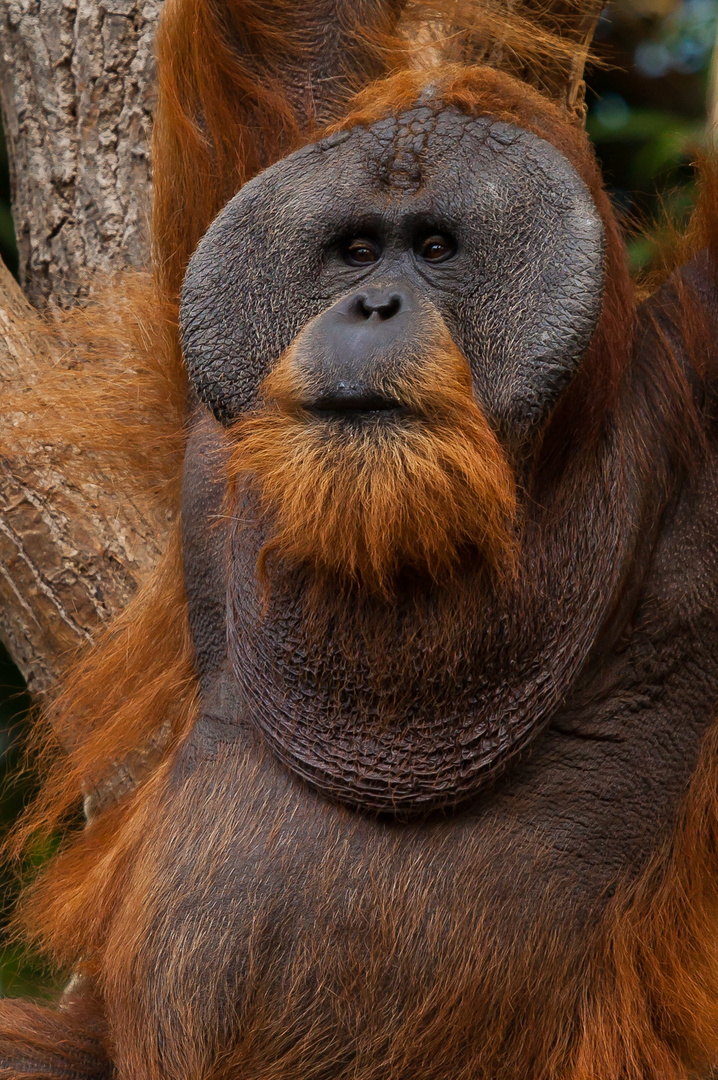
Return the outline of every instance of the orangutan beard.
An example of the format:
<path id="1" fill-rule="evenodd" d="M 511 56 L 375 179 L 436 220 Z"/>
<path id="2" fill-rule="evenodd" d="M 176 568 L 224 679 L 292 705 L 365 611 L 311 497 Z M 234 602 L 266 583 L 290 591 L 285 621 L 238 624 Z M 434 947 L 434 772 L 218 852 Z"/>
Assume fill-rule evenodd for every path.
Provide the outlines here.
<path id="1" fill-rule="evenodd" d="M 370 370 L 366 382 L 402 408 L 353 418 L 306 407 L 318 397 L 301 334 L 264 382 L 259 408 L 229 430 L 229 490 L 234 492 L 228 543 L 227 642 L 240 708 L 280 762 L 326 797 L 362 811 L 410 817 L 467 803 L 505 765 L 530 744 L 571 689 L 615 597 L 623 541 L 615 504 L 624 489 L 613 467 L 596 471 L 593 446 L 575 467 L 593 483 L 529 500 L 517 498 L 515 479 L 507 457 L 474 399 L 468 365 L 441 325 L 430 332 L 433 345 L 397 359 L 383 385 Z M 613 537 L 608 545 L 595 545 L 595 534 Z"/>
<path id="2" fill-rule="evenodd" d="M 259 408 L 233 426 L 229 469 L 232 491 L 244 483 L 256 498 L 269 531 L 258 560 L 259 579 L 266 582 L 268 561 L 277 557 L 288 567 L 308 567 L 324 579 L 329 576 L 368 594 L 392 595 L 398 575 L 405 571 L 426 575 L 438 583 L 453 575 L 466 551 L 482 560 L 498 580 L 513 576 L 517 563 L 515 478 L 505 454 L 475 400 L 468 365 L 442 323 L 433 329 L 435 343 L 427 355 L 403 357 L 398 373 L 380 391 L 401 403 L 402 409 L 343 415 L 313 411 L 301 405 L 304 393 L 296 345 L 289 348 L 263 383 Z"/>

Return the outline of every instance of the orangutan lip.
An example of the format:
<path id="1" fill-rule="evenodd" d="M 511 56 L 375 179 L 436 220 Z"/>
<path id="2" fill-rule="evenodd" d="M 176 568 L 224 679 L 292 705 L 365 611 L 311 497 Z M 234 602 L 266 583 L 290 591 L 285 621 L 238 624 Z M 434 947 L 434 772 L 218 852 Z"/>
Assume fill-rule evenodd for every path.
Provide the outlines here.
<path id="1" fill-rule="evenodd" d="M 356 413 L 369 413 L 395 411 L 403 409 L 402 403 L 395 399 L 385 397 L 377 393 L 368 391 L 359 393 L 339 391 L 330 395 L 323 396 L 315 400 L 309 408 L 311 412 L 335 414 Z"/>

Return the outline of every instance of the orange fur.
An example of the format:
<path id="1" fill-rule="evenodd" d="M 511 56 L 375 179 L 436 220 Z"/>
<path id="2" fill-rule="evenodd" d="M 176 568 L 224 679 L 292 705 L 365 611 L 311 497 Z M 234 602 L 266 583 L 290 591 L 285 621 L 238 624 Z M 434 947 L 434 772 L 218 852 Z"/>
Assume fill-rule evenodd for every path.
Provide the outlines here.
<path id="1" fill-rule="evenodd" d="M 119 798 L 171 742 L 169 734 L 181 728 L 193 709 L 194 681 L 192 653 L 186 621 L 179 527 L 182 460 L 185 440 L 186 377 L 175 349 L 175 327 L 171 310 L 161 301 L 148 275 L 135 275 L 105 290 L 88 306 L 36 321 L 30 329 L 45 345 L 48 364 L 29 386 L 5 389 L 4 404 L 17 417 L 12 444 L 1 448 L 7 462 L 24 458 L 39 442 L 53 445 L 54 460 L 68 478 L 101 475 L 137 503 L 174 520 L 167 548 L 153 574 L 119 618 L 98 634 L 95 645 L 80 658 L 66 658 L 69 671 L 46 705 L 47 718 L 35 731 L 34 742 L 44 747 L 44 767 L 49 776 L 40 800 L 23 819 L 11 845 L 16 853 L 37 832 L 47 835 L 76 811 L 79 797 L 96 800 L 109 785 Z M 118 769 L 127 771 L 118 783 Z M 97 685 L 106 687 L 98 699 Z"/>
<path id="2" fill-rule="evenodd" d="M 395 20 L 382 12 L 381 6 L 362 0 L 353 4 L 341 36 L 349 45 L 351 59 L 329 81 L 328 101 L 325 86 L 318 87 L 324 97 L 317 99 L 310 62 L 312 45 L 321 42 L 325 22 L 320 13 L 310 30 L 305 27 L 315 5 L 289 0 L 271 0 L 270 4 L 249 0 L 171 0 L 166 7 L 157 37 L 159 96 L 154 138 L 155 184 L 153 231 L 159 277 L 169 295 L 176 298 L 189 256 L 216 214 L 249 178 L 303 142 L 315 126 L 341 114 L 352 91 L 391 66 L 400 43 L 391 34 Z M 293 75 L 305 89 L 297 96 L 286 87 Z"/>
<path id="3" fill-rule="evenodd" d="M 452 571 L 464 546 L 477 547 L 499 578 L 514 571 L 516 562 L 516 540 L 512 526 L 516 513 L 515 481 L 504 453 L 475 401 L 469 368 L 437 313 L 426 312 L 427 355 L 417 356 L 409 370 L 384 389 L 402 402 L 411 415 L 397 424 L 384 418 L 360 433 L 311 414 L 301 406 L 302 388 L 294 358 L 303 349 L 301 334 L 263 383 L 264 408 L 237 422 L 231 432 L 235 444 L 229 465 L 232 482 L 247 477 L 259 491 L 263 510 L 271 519 L 271 536 L 260 557 L 262 562 L 272 553 L 294 563 L 310 562 L 321 572 L 362 583 L 365 588 L 387 593 L 400 567 L 410 567 L 439 578 Z"/>
<path id="4" fill-rule="evenodd" d="M 416 78 L 428 84 L 446 61 L 488 64 L 508 72 L 549 92 L 556 100 L 565 100 L 567 82 L 585 61 L 587 20 L 590 27 L 593 4 L 577 0 L 560 24 L 532 4 L 505 3 L 484 7 L 470 0 L 397 3 L 389 14 L 389 6 L 366 0 L 354 0 L 344 7 L 339 38 L 345 50 L 338 66 L 327 53 L 324 73 L 312 70 L 313 54 L 329 47 L 322 35 L 333 9 L 303 0 L 167 0 L 157 37 L 159 96 L 153 137 L 154 183 L 153 233 L 157 273 L 165 294 L 176 300 L 189 256 L 217 213 L 249 178 L 351 111 L 351 97 L 383 74 L 418 71 Z"/>
<path id="5" fill-rule="evenodd" d="M 45 767 L 51 766 L 40 797 L 20 821 L 10 848 L 19 855 L 26 842 L 45 838 L 77 808 L 78 795 L 105 806 L 130 792 L 174 745 L 178 736 L 187 730 L 196 714 L 196 686 L 192 648 L 187 625 L 179 530 L 175 530 L 151 580 L 136 595 L 125 610 L 100 637 L 99 643 L 75 664 L 48 708 L 47 731 L 42 737 L 45 744 Z M 103 693 L 98 697 L 97 686 L 103 685 Z"/>
<path id="6" fill-rule="evenodd" d="M 579 1037 L 570 1080 L 654 1080 L 686 1080 L 690 1077 L 707 1075 L 718 1062 L 718 881 L 718 725 L 714 725 L 707 734 L 690 790 L 672 833 L 637 880 L 619 888 L 595 936 L 590 962 L 595 982 L 584 994 Z"/>
<path id="7" fill-rule="evenodd" d="M 160 96 L 155 145 L 155 238 L 160 296 L 139 284 L 57 326 L 38 328 L 65 357 L 16 407 L 37 416 L 47 438 L 77 442 L 114 469 L 118 484 L 160 496 L 169 509 L 177 508 L 186 398 L 177 362 L 174 307 L 186 261 L 214 215 L 247 179 L 324 124 L 357 125 L 411 105 L 428 82 L 439 87 L 447 104 L 519 123 L 559 146 L 584 176 L 608 227 L 608 271 L 604 313 L 584 368 L 546 433 L 542 451 L 557 474 L 575 445 L 612 417 L 633 330 L 635 310 L 619 235 L 588 142 L 564 112 L 502 71 L 442 65 L 428 73 L 413 70 L 422 51 L 483 58 L 549 87 L 577 56 L 577 33 L 563 43 L 549 32 L 550 12 L 529 17 L 525 8 L 472 15 L 474 5 L 443 5 L 434 12 L 429 40 L 412 49 L 409 21 L 367 20 L 372 49 L 361 50 L 336 95 L 317 108 L 310 79 L 296 100 L 284 87 L 284 73 L 302 67 L 307 48 L 294 17 L 303 8 L 277 0 L 270 6 L 278 28 L 268 26 L 266 4 L 169 0 L 159 40 Z M 563 952 L 550 895 L 543 897 L 543 920 L 526 929 L 520 957 L 510 940 L 498 940 L 464 907 L 431 917 L 425 936 L 438 961 L 433 991 L 414 1003 L 393 1047 L 381 1046 L 378 1001 L 392 963 L 410 965 L 400 934 L 426 930 L 406 920 L 426 880 L 421 874 L 385 886 L 367 964 L 359 963 L 334 1003 L 337 1017 L 349 1025 L 360 1007 L 379 1025 L 364 1036 L 365 1062 L 383 1053 L 384 1074 L 552 1080 L 686 1080 L 718 1057 L 718 987 L 716 859 L 718 855 L 718 733 L 711 731 L 674 834 L 636 881 L 621 888 L 587 942 L 586 959 Z M 510 471 L 478 408 L 467 408 L 467 376 L 457 352 L 438 333 L 437 350 L 426 355 L 425 381 L 409 389 L 421 413 L 439 355 L 455 376 L 439 400 L 432 437 L 383 447 L 379 458 L 319 460 L 316 433 L 293 403 L 289 353 L 267 382 L 265 410 L 236 426 L 231 476 L 258 475 L 267 507 L 276 517 L 278 550 L 384 584 L 402 554 L 437 574 L 447 569 L 463 541 L 478 542 L 494 566 L 511 565 L 515 493 Z M 159 748 L 145 786 L 106 811 L 62 852 L 25 902 L 24 932 L 63 963 L 81 963 L 89 975 L 98 974 L 110 921 L 126 898 L 132 862 L 152 821 L 153 799 L 166 780 L 171 751 L 193 723 L 196 695 L 177 531 L 153 580 L 69 676 L 53 706 L 53 764 L 45 792 L 14 838 L 16 851 L 38 830 L 49 832 L 121 763 L 168 727 L 173 737 Z M 287 998 L 274 1014 L 259 1009 L 260 1023 L 218 1068 L 217 1078 L 241 1075 L 249 1061 L 254 1079 L 303 1076 L 309 1050 L 329 1051 L 327 1033 L 314 1027 L 293 1044 L 286 1031 L 291 1006 L 302 1007 L 299 958 Z M 676 405 L 691 398 L 668 346 L 655 363 L 671 408 L 680 413 L 677 449 L 692 438 L 694 418 Z M 686 249 L 706 241 L 717 251 L 718 177 L 707 169 L 702 201 Z M 36 1046 L 52 1047 L 56 1032 L 14 1006 L 2 1022 L 26 1025 Z M 485 1072 L 472 1071 L 460 1057 L 467 1031 L 482 1023 Z M 349 480 L 369 492 L 364 508 L 339 507 L 331 495 Z M 141 908 L 138 901 L 115 944 L 117 964 L 127 957 Z M 478 976 L 461 949 L 476 938 L 490 960 Z M 348 101 L 354 84 L 397 65 L 404 69 Z M 387 467 L 390 453 L 402 456 L 401 499 L 396 499 L 398 479 Z M 35 430 L 20 434 L 10 453 L 22 453 Z M 276 1034 L 273 1061 L 261 1056 L 268 1034 Z M 86 1052 L 68 1037 L 71 1066 Z M 694 341 L 706 338 L 706 324 L 695 314 Z M 260 810 L 280 821 L 284 809 L 268 802 Z M 149 855 L 143 888 L 157 887 Z M 368 11 L 357 4 L 356 41 Z M 496 965 L 503 964 L 503 996 L 496 992 Z M 353 1080 L 375 1080 L 369 1064 Z M 74 467 L 92 468 L 92 457 Z"/>
<path id="8" fill-rule="evenodd" d="M 172 513 L 178 512 L 187 396 L 186 375 L 181 357 L 176 350 L 176 310 L 160 296 L 150 274 L 128 274 L 98 290 L 95 299 L 85 306 L 43 318 L 38 315 L 29 328 L 46 360 L 28 385 L 3 387 L 3 410 L 14 417 L 11 440 L 0 448 L 8 461 L 23 458 L 34 445 L 44 442 L 52 446 L 55 459 L 69 476 L 106 472 L 118 484 L 123 484 L 129 498 L 148 500 Z"/>
<path id="9" fill-rule="evenodd" d="M 718 160 L 702 152 L 695 162 L 697 194 L 695 200 L 695 210 L 686 225 L 684 220 L 677 221 L 671 215 L 667 207 L 663 207 L 663 214 L 658 223 L 642 234 L 651 244 L 650 270 L 639 276 L 638 285 L 642 296 L 649 296 L 665 282 L 675 268 L 686 263 L 704 249 L 708 249 L 715 260 L 718 253 Z"/>

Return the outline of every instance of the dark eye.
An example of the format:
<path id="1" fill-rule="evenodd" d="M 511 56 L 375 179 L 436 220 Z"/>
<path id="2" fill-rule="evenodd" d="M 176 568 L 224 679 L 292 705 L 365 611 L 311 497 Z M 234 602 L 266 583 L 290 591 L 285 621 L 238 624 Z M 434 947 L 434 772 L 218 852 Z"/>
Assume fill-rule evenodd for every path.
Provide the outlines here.
<path id="1" fill-rule="evenodd" d="M 449 236 L 441 234 L 433 234 L 422 241 L 419 247 L 419 253 L 420 257 L 429 262 L 440 262 L 451 257 L 456 252 L 456 242 Z"/>
<path id="2" fill-rule="evenodd" d="M 379 245 L 374 241 L 367 238 L 356 238 L 346 245 L 343 251 L 343 255 L 344 261 L 351 265 L 365 265 L 377 262 L 381 253 Z"/>

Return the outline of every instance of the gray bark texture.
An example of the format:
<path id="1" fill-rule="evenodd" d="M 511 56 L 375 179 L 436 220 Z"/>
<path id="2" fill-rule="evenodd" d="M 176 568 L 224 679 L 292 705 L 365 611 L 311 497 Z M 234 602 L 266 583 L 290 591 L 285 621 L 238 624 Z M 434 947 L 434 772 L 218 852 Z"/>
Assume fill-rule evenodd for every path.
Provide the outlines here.
<path id="1" fill-rule="evenodd" d="M 65 305 L 90 293 L 95 273 L 110 273 L 125 266 L 147 266 L 151 185 L 149 139 L 155 96 L 153 41 L 160 0 L 2 0 L 0 92 L 10 156 L 14 216 L 20 255 L 20 276 L 27 298 L 36 305 L 51 302 Z"/>
<path id="2" fill-rule="evenodd" d="M 5 269 L 0 268 L 0 403 L 4 385 L 31 387 L 47 363 L 47 337 L 32 330 L 34 309 L 65 307 L 92 294 L 93 283 L 126 268 L 148 266 L 151 189 L 149 140 L 155 96 L 153 41 L 160 0 L 0 0 L 0 94 L 11 162 L 14 215 L 19 243 L 22 292 Z M 32 425 L 32 415 L 0 409 L 0 636 L 35 693 L 48 689 L 69 652 L 92 639 L 98 628 L 123 608 L 155 564 L 168 530 L 165 515 L 155 505 L 137 505 L 103 478 L 101 466 L 67 470 L 66 461 L 77 449 L 37 444 L 13 454 L 13 432 Z"/>

